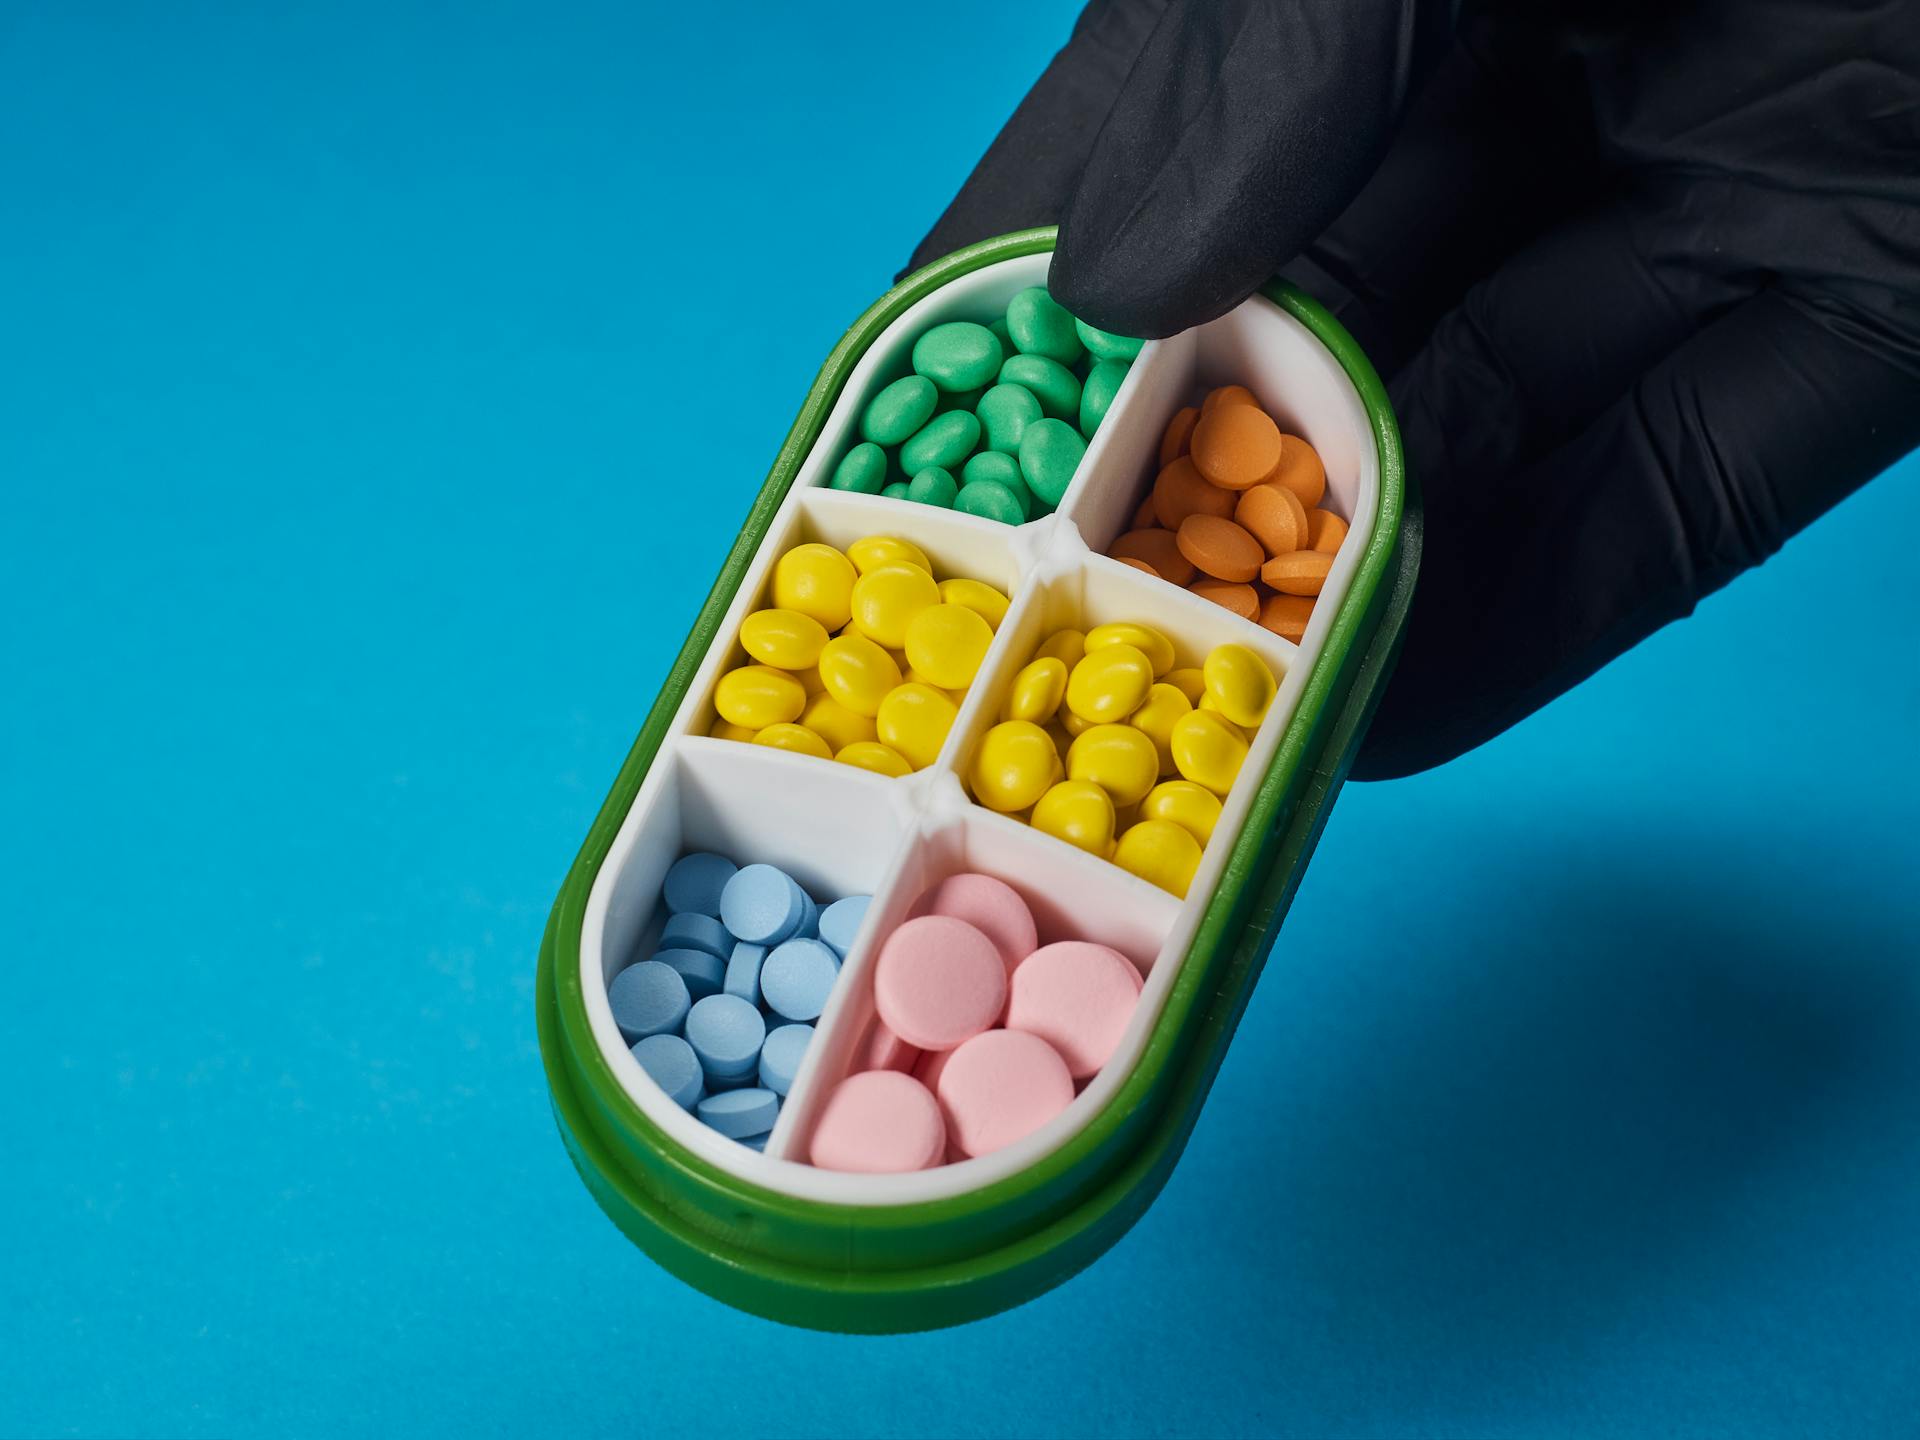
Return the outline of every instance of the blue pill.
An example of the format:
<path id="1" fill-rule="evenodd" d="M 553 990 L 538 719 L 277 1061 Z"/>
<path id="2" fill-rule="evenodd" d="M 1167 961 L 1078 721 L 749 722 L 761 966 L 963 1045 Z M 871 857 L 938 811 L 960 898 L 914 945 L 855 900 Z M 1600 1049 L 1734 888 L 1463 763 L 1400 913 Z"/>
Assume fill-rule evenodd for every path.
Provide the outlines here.
<path id="1" fill-rule="evenodd" d="M 686 1020 L 685 1035 L 706 1074 L 715 1078 L 729 1078 L 753 1073 L 766 1035 L 765 1019 L 757 1007 L 736 996 L 715 993 L 694 1003 Z"/>
<path id="2" fill-rule="evenodd" d="M 757 1152 L 764 1153 L 769 1136 L 765 1134 L 742 1138 L 738 1143 Z"/>
<path id="3" fill-rule="evenodd" d="M 691 1000 L 686 983 L 678 971 L 666 964 L 650 960 L 629 967 L 619 973 L 609 987 L 609 999 L 613 1015 L 623 1037 L 630 1043 L 655 1035 L 677 1031 L 688 1014 Z"/>
<path id="4" fill-rule="evenodd" d="M 724 960 L 731 953 L 734 941 L 718 919 L 698 912 L 684 912 L 670 916 L 656 948 L 663 949 L 687 948 L 706 951 Z"/>
<path id="5" fill-rule="evenodd" d="M 697 913 L 718 917 L 723 889 L 738 871 L 733 862 L 717 854 L 697 852 L 682 857 L 668 871 L 664 881 L 664 897 L 669 911 L 675 913 Z"/>
<path id="6" fill-rule="evenodd" d="M 694 1002 L 720 991 L 724 978 L 724 963 L 720 958 L 706 951 L 686 948 L 673 948 L 656 951 L 652 959 L 670 967 L 679 973 Z"/>
<path id="7" fill-rule="evenodd" d="M 805 914 L 807 899 L 802 890 L 783 872 L 771 865 L 753 864 L 740 869 L 725 885 L 720 902 L 720 919 L 737 939 L 764 945 L 774 945 L 794 934 Z"/>
<path id="8" fill-rule="evenodd" d="M 819 938 L 829 945 L 843 961 L 853 945 L 871 902 L 871 896 L 855 895 L 834 901 L 821 912 L 818 924 Z"/>
<path id="9" fill-rule="evenodd" d="M 814 1034 L 813 1026 L 806 1024 L 785 1024 L 768 1033 L 760 1055 L 759 1076 L 762 1085 L 779 1095 L 785 1096 L 789 1091 Z"/>
<path id="10" fill-rule="evenodd" d="M 701 1066 L 694 1051 L 687 1041 L 676 1035 L 658 1034 L 646 1038 L 633 1045 L 631 1052 L 643 1069 L 677 1105 L 690 1110 L 703 1095 Z"/>
<path id="11" fill-rule="evenodd" d="M 839 969 L 839 960 L 830 947 L 817 939 L 794 939 L 783 943 L 771 951 L 762 966 L 761 979 L 763 999 L 769 1008 L 787 1020 L 811 1021 L 817 1018 L 825 1007 Z"/>
<path id="12" fill-rule="evenodd" d="M 778 1116 L 780 1100 L 772 1091 L 756 1087 L 710 1096 L 698 1103 L 696 1116 L 715 1131 L 730 1138 L 738 1139 L 765 1134 L 771 1130 Z"/>
<path id="13" fill-rule="evenodd" d="M 820 907 L 802 889 L 802 897 L 805 908 L 799 925 L 794 932 L 794 937 L 803 938 L 818 938 L 818 925 L 821 913 Z"/>
<path id="14" fill-rule="evenodd" d="M 724 993 L 738 997 L 758 1007 L 761 1002 L 760 971 L 767 952 L 766 947 L 742 941 L 734 945 L 726 968 L 723 986 Z"/>

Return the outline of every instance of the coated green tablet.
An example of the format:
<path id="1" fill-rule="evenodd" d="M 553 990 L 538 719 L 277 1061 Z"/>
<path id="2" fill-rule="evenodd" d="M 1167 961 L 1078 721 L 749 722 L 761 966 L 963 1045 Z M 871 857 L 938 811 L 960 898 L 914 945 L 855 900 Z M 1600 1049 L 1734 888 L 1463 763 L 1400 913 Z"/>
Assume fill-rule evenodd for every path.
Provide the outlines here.
<path id="1" fill-rule="evenodd" d="M 1001 343 L 988 327 L 971 322 L 955 321 L 934 326 L 922 334 L 912 347 L 913 370 L 948 393 L 975 389 L 992 383 L 1005 357 Z"/>
<path id="2" fill-rule="evenodd" d="M 910 487 L 907 481 L 897 481 L 889 484 L 884 487 L 881 493 L 883 497 L 893 499 L 906 499 Z"/>
<path id="3" fill-rule="evenodd" d="M 1137 356 L 1144 342 L 1140 339 L 1112 334 L 1075 319 L 1074 324 L 1078 338 L 1084 343 L 1085 347 L 1097 360 L 1120 359 L 1130 360 Z"/>
<path id="4" fill-rule="evenodd" d="M 1090 440 L 1104 418 L 1114 398 L 1129 372 L 1130 361 L 1107 359 L 1099 361 L 1091 368 L 1083 388 L 1078 417 L 1080 432 Z"/>
<path id="5" fill-rule="evenodd" d="M 1031 509 L 1031 496 L 1014 455 L 989 450 L 980 452 L 967 460 L 960 477 L 962 485 L 984 480 L 1000 484 L 1018 495 L 1024 495 L 1028 502 L 1022 508 Z"/>
<path id="6" fill-rule="evenodd" d="M 933 415 L 938 396 L 934 383 L 924 376 L 910 375 L 895 381 L 880 391 L 868 405 L 862 417 L 861 433 L 864 440 L 883 446 L 899 444 L 924 426 Z"/>
<path id="7" fill-rule="evenodd" d="M 1042 419 L 1027 427 L 1019 452 L 1019 463 L 1024 478 L 1035 496 L 1050 506 L 1057 506 L 1063 498 L 1086 448 L 1085 441 L 1072 426 L 1061 420 Z"/>
<path id="8" fill-rule="evenodd" d="M 977 447 L 981 432 L 980 422 L 973 413 L 956 411 L 934 417 L 908 439 L 900 450 L 900 468 L 911 477 L 932 466 L 955 471 Z"/>
<path id="9" fill-rule="evenodd" d="M 1017 454 L 1022 439 L 1029 424 L 1042 418 L 1041 404 L 1031 392 L 1016 384 L 1003 383 L 992 386 L 980 400 L 976 412 L 982 424 L 986 449 L 1011 455 Z"/>
<path id="10" fill-rule="evenodd" d="M 1044 287 L 1031 287 L 1016 294 L 1009 303 L 1006 316 L 1009 331 L 1015 345 L 1022 353 L 1042 355 L 1069 367 L 1081 359 L 1084 348 L 1073 317 L 1051 297 Z"/>
<path id="11" fill-rule="evenodd" d="M 1082 389 L 1081 381 L 1065 366 L 1047 356 L 1036 354 L 1016 354 L 1009 357 L 1002 366 L 999 377 L 1000 384 L 1020 384 L 1036 396 L 1046 416 L 1071 422 L 1077 419 Z"/>
<path id="12" fill-rule="evenodd" d="M 950 472 L 941 467 L 929 467 L 916 475 L 908 485 L 905 499 L 942 508 L 951 508 L 959 487 Z"/>
<path id="13" fill-rule="evenodd" d="M 970 483 L 961 488 L 952 507 L 958 512 L 983 517 L 1011 525 L 1022 524 L 1025 518 L 1024 508 L 1016 495 L 1005 486 L 993 481 L 979 480 Z"/>
<path id="14" fill-rule="evenodd" d="M 854 446 L 841 460 L 830 480 L 831 488 L 871 494 L 879 493 L 885 485 L 888 466 L 886 453 L 879 445 L 869 440 Z"/>

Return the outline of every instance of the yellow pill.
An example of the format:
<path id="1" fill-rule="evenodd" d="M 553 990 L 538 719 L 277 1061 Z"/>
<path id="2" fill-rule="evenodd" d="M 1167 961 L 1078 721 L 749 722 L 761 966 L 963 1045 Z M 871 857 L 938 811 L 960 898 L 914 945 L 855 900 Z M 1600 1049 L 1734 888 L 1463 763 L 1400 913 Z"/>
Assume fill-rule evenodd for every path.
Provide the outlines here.
<path id="1" fill-rule="evenodd" d="M 1055 658 L 1060 660 L 1071 670 L 1085 655 L 1085 636 L 1083 632 L 1069 628 L 1052 632 L 1036 649 L 1035 658 Z"/>
<path id="2" fill-rule="evenodd" d="M 1132 645 L 1116 643 L 1098 651 L 1091 650 L 1071 669 L 1066 694 L 1066 705 L 1071 712 L 1096 724 L 1119 722 L 1142 705 L 1153 682 L 1152 664 L 1146 654 Z"/>
<path id="3" fill-rule="evenodd" d="M 814 666 L 828 638 L 827 630 L 812 616 L 794 610 L 770 609 L 751 613 L 741 624 L 739 637 L 743 647 L 756 662 L 792 672 L 802 672 Z"/>
<path id="4" fill-rule="evenodd" d="M 1052 657 L 1042 657 L 1031 662 L 1016 673 L 1000 715 L 1003 720 L 1022 720 L 1044 726 L 1054 718 L 1064 698 L 1069 671 L 1063 661 Z"/>
<path id="5" fill-rule="evenodd" d="M 881 703 L 876 719 L 876 732 L 879 740 L 905 757 L 915 770 L 932 764 L 937 757 L 957 714 L 957 705 L 940 689 L 919 683 L 904 683 L 891 690 Z"/>
<path id="6" fill-rule="evenodd" d="M 925 553 L 910 541 L 890 536 L 876 535 L 857 540 L 847 547 L 846 555 L 861 576 L 884 565 L 904 563 L 915 566 L 931 574 L 931 564 Z"/>
<path id="7" fill-rule="evenodd" d="M 1102 859 L 1107 858 L 1113 847 L 1115 831 L 1115 809 L 1111 798 L 1103 788 L 1089 781 L 1066 780 L 1053 784 L 1033 806 L 1030 822 L 1034 827 Z"/>
<path id="8" fill-rule="evenodd" d="M 1174 767 L 1170 746 L 1172 726 L 1182 716 L 1191 712 L 1193 707 L 1184 694 L 1175 686 L 1162 682 L 1151 686 L 1146 700 L 1129 718 L 1128 723 L 1144 732 L 1154 744 L 1159 760 L 1159 775 L 1173 774 Z"/>
<path id="9" fill-rule="evenodd" d="M 1085 719 L 1064 706 L 1056 714 L 1057 723 L 1073 738 L 1083 733 L 1095 723 Z"/>
<path id="10" fill-rule="evenodd" d="M 1112 645 L 1123 644 L 1130 645 L 1144 653 L 1152 664 L 1154 679 L 1159 680 L 1174 668 L 1175 651 L 1172 643 L 1164 634 L 1146 625 L 1129 622 L 1116 622 L 1100 625 L 1086 633 L 1084 644 L 1088 655 Z"/>
<path id="11" fill-rule="evenodd" d="M 1238 729 L 1220 715 L 1205 709 L 1196 709 L 1174 722 L 1170 744 L 1175 764 L 1181 776 L 1222 797 L 1229 791 L 1248 751 L 1247 742 Z"/>
<path id="12" fill-rule="evenodd" d="M 1192 835 L 1180 826 L 1169 821 L 1148 819 L 1132 825 L 1122 834 L 1113 856 L 1114 863 L 1133 874 L 1181 898 L 1185 897 L 1201 858 L 1202 846 Z"/>
<path id="13" fill-rule="evenodd" d="M 1230 643 L 1215 646 L 1205 658 L 1203 674 L 1207 695 L 1215 701 L 1219 711 L 1235 724 L 1247 729 L 1258 729 L 1276 693 L 1277 683 L 1271 670 L 1259 655 L 1244 645 Z"/>
<path id="14" fill-rule="evenodd" d="M 1164 820 L 1177 824 L 1194 836 L 1203 846 L 1209 841 L 1222 810 L 1221 802 L 1211 791 L 1191 781 L 1178 779 L 1161 782 L 1144 798 L 1139 812 L 1143 819 Z"/>
<path id="15" fill-rule="evenodd" d="M 873 718 L 861 715 L 845 706 L 828 694 L 823 693 L 811 697 L 798 722 L 818 735 L 835 755 L 850 744 L 876 739 L 876 730 Z"/>
<path id="16" fill-rule="evenodd" d="M 722 718 L 717 718 L 708 732 L 711 737 L 742 742 L 751 742 L 757 732 L 748 727 L 736 725 Z"/>
<path id="17" fill-rule="evenodd" d="M 997 630 L 1009 607 L 1008 596 L 982 581 L 968 578 L 955 578 L 940 583 L 939 589 L 943 603 L 962 605 L 980 615 L 992 629 Z"/>
<path id="18" fill-rule="evenodd" d="M 770 724 L 795 721 L 804 708 L 805 692 L 798 679 L 782 670 L 760 665 L 747 665 L 729 672 L 721 677 L 716 687 L 714 706 L 724 720 L 757 732 Z"/>
<path id="19" fill-rule="evenodd" d="M 1173 685 L 1181 691 L 1192 705 L 1198 706 L 1205 693 L 1204 672 L 1199 668 L 1187 667 L 1170 670 L 1163 678 L 1165 682 Z"/>
<path id="20" fill-rule="evenodd" d="M 822 651 L 818 667 L 827 694 L 851 711 L 869 717 L 876 716 L 885 697 L 901 680 L 900 668 L 888 652 L 870 640 L 858 635 L 842 635 L 830 640 Z"/>
<path id="21" fill-rule="evenodd" d="M 832 752 L 827 742 L 817 733 L 798 723 L 779 723 L 764 728 L 755 735 L 753 743 L 791 752 L 831 759 Z"/>
<path id="22" fill-rule="evenodd" d="M 1092 781 L 1106 791 L 1118 808 L 1140 802 L 1156 783 L 1159 774 L 1157 753 L 1152 741 L 1141 731 L 1126 724 L 1095 725 L 1074 740 L 1066 758 L 1068 779 Z"/>
<path id="23" fill-rule="evenodd" d="M 993 629 L 979 613 L 960 604 L 941 602 L 920 610 L 907 623 L 905 648 L 911 667 L 941 689 L 964 690 L 972 683 L 993 641 Z"/>
<path id="24" fill-rule="evenodd" d="M 924 674 L 909 666 L 903 670 L 903 682 L 921 684 L 940 691 L 957 705 L 964 696 L 964 690 L 955 691 L 936 685 Z"/>
<path id="25" fill-rule="evenodd" d="M 898 563 L 880 566 L 859 577 L 852 589 L 852 624 L 856 632 L 894 651 L 903 648 L 908 623 L 918 612 L 939 603 L 938 587 L 928 572 L 913 565 Z"/>
<path id="26" fill-rule="evenodd" d="M 974 798 L 987 808 L 1006 813 L 1022 810 L 1034 804 L 1053 783 L 1060 758 L 1051 737 L 1040 727 L 1029 722 L 1015 720 L 996 724 L 982 736 L 969 774 Z"/>
<path id="27" fill-rule="evenodd" d="M 851 593 L 857 576 L 852 561 L 831 546 L 809 542 L 785 553 L 775 565 L 772 588 L 773 607 L 807 614 L 831 632 L 847 624 L 851 614 Z"/>
<path id="28" fill-rule="evenodd" d="M 876 740 L 854 742 L 842 749 L 833 757 L 839 762 L 874 773 L 896 778 L 910 774 L 913 768 L 901 754 Z"/>

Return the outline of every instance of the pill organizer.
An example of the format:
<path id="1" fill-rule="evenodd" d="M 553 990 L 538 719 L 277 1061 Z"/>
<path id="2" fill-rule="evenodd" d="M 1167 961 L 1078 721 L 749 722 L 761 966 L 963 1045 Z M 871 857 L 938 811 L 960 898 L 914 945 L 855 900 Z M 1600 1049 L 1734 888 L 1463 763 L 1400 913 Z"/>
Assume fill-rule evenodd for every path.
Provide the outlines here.
<path id="1" fill-rule="evenodd" d="M 1044 283 L 1054 232 L 1043 228 L 987 240 L 913 273 L 869 309 L 828 357 L 557 899 L 542 945 L 536 991 L 539 1037 L 559 1130 L 595 1200 L 643 1251 L 679 1277 L 734 1306 L 799 1326 L 870 1333 L 928 1329 L 990 1315 L 1059 1285 L 1113 1244 L 1150 1204 L 1182 1150 L 1393 663 L 1418 563 L 1419 523 L 1384 387 L 1339 323 L 1301 291 L 1277 281 L 1219 320 L 1142 348 L 1055 513 L 1016 526 L 907 501 L 826 488 L 868 399 L 906 371 L 913 339 L 936 322 L 997 316 L 1017 291 Z M 1003 878 L 1029 900 L 1042 943 L 1074 937 L 1113 946 L 1144 972 L 1140 1001 L 1116 1053 L 1062 1114 L 1022 1140 L 982 1157 L 904 1174 L 847 1174 L 806 1164 L 810 1131 L 833 1085 L 859 1064 L 873 1021 L 872 969 L 878 944 L 926 888 L 962 870 Z M 1258 652 L 1280 682 L 1184 900 L 969 798 L 961 779 L 1013 676 L 1049 632 L 1115 621 L 1145 622 L 1171 638 L 1185 666 L 1229 640 Z M 775 747 L 709 737 L 718 676 L 742 662 L 739 623 L 765 600 L 773 562 L 801 542 L 846 545 L 875 534 L 919 545 L 940 575 L 972 576 L 1005 591 L 1012 603 L 935 763 L 898 779 Z M 661 885 L 669 865 L 691 850 L 779 864 L 812 894 L 874 896 L 764 1151 L 727 1140 L 673 1102 L 639 1067 L 613 1020 L 606 987 L 623 966 L 651 955 L 662 929 Z M 1286 429 L 1310 440 L 1326 464 L 1328 501 L 1351 526 L 1299 645 L 1101 553 L 1124 531 L 1152 480 L 1162 430 L 1209 385 L 1248 384 Z"/>

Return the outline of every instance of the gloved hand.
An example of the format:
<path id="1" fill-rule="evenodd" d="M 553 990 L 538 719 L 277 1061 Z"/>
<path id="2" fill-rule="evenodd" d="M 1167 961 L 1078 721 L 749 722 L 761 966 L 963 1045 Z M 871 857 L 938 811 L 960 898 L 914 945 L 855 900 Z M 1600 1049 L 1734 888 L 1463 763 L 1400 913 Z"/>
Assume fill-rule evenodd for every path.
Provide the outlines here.
<path id="1" fill-rule="evenodd" d="M 1913 0 L 1649 0 L 1449 5 L 1418 0 L 1096 0 L 917 252 L 914 266 L 982 237 L 1053 221 L 1062 227 L 1049 281 L 1057 299 L 1095 325 L 1120 333 L 1160 337 L 1223 314 L 1278 271 L 1330 305 L 1387 378 L 1426 511 L 1426 545 L 1404 652 L 1355 771 L 1364 778 L 1403 774 L 1445 761 L 1515 723 L 1749 567 L 1920 442 L 1920 4 Z"/>

